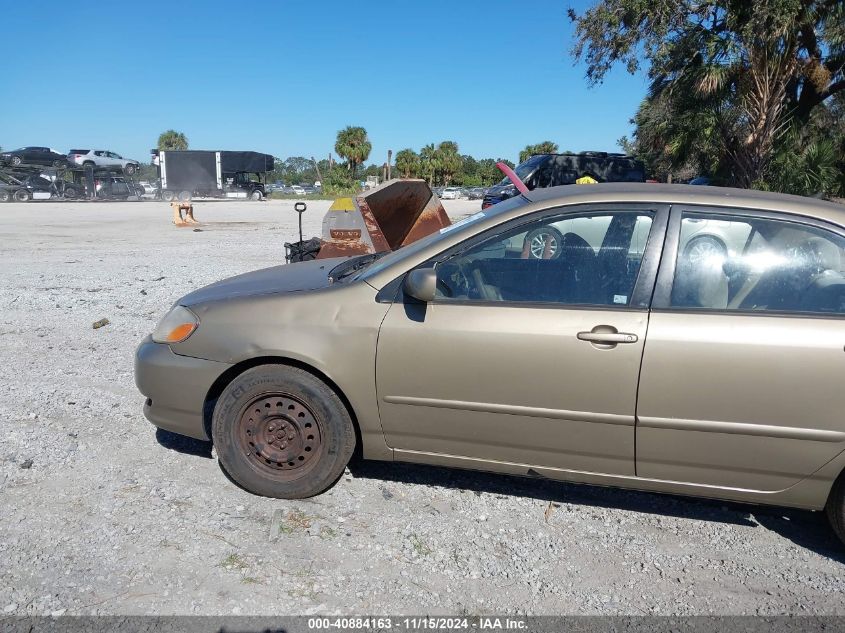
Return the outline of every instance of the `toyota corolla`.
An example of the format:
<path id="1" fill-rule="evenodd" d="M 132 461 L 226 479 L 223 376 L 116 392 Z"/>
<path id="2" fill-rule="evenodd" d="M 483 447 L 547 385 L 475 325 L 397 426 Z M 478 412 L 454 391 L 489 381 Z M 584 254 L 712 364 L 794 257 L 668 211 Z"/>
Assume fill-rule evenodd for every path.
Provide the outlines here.
<path id="1" fill-rule="evenodd" d="M 819 510 L 826 508 L 836 532 L 845 538 L 845 388 L 845 208 L 819 200 L 709 187 L 611 184 L 538 189 L 500 204 L 391 253 L 278 266 L 221 281 L 180 298 L 136 352 L 136 382 L 146 400 L 145 415 L 160 428 L 214 442 L 221 465 L 243 488 L 262 495 L 294 499 L 319 494 L 336 483 L 357 445 L 368 459 L 407 461 L 596 484 Z"/>

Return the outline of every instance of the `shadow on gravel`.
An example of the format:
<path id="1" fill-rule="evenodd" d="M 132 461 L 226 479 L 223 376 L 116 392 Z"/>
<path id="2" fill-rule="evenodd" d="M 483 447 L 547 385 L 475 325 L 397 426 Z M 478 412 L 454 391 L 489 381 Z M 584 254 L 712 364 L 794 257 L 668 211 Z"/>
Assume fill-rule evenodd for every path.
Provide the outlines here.
<path id="1" fill-rule="evenodd" d="M 195 439 L 177 434 L 161 429 L 157 429 L 155 436 L 158 443 L 166 449 L 190 455 L 208 458 L 212 458 L 212 443 Z"/>
<path id="2" fill-rule="evenodd" d="M 565 503 L 646 513 L 750 527 L 761 527 L 774 532 L 801 547 L 838 562 L 845 563 L 845 546 L 837 538 L 829 527 L 824 513 L 771 507 L 627 490 L 530 478 L 420 465 L 356 460 L 348 466 L 355 477 L 447 488 L 478 495 L 484 493 L 502 496 L 519 496 L 557 503 Z"/>

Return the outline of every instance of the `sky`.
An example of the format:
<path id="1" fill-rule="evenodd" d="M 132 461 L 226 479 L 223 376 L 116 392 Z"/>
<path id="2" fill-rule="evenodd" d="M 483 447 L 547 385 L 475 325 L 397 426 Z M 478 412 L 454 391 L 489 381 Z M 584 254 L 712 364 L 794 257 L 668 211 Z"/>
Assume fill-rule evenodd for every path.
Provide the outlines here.
<path id="1" fill-rule="evenodd" d="M 591 88 L 571 56 L 572 30 L 566 8 L 584 9 L 586 0 L 430 0 L 424 1 L 252 0 L 248 2 L 189 0 L 102 3 L 55 0 L 0 0 L 4 56 L 0 97 L 0 147 L 43 145 L 65 152 L 71 148 L 107 149 L 146 162 L 160 132 L 171 128 L 185 133 L 192 149 L 256 150 L 279 156 L 326 157 L 333 149 L 337 131 L 350 124 L 365 127 L 373 147 L 369 162 L 384 163 L 386 153 L 451 139 L 475 158 L 516 158 L 524 145 L 552 139 L 564 151 L 619 151 L 616 140 L 632 130 L 629 121 L 646 91 L 646 78 L 615 69 L 600 86 Z"/>

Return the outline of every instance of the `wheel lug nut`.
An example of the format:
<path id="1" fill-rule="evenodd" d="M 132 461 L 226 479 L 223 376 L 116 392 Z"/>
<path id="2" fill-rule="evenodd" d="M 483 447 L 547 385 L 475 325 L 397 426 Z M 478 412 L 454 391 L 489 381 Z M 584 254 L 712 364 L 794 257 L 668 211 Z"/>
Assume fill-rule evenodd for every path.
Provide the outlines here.
<path id="1" fill-rule="evenodd" d="M 275 430 L 275 427 L 272 425 L 270 425 L 268 429 L 271 433 L 272 432 Z"/>

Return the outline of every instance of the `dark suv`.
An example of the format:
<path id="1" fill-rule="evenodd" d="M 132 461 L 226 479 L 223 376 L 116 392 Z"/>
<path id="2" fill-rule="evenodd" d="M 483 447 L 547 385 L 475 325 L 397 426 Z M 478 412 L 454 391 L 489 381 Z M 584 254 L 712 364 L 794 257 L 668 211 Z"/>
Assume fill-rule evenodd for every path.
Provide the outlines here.
<path id="1" fill-rule="evenodd" d="M 627 155 L 602 152 L 582 152 L 580 153 L 548 154 L 533 155 L 514 169 L 515 173 L 529 189 L 575 184 L 577 179 L 588 175 L 599 182 L 645 182 L 645 169 L 641 162 Z M 506 177 L 487 191 L 483 198 L 482 209 L 517 195 L 518 191 L 512 182 Z"/>

